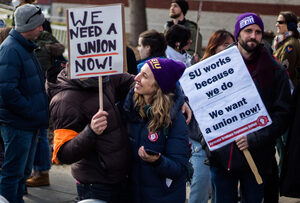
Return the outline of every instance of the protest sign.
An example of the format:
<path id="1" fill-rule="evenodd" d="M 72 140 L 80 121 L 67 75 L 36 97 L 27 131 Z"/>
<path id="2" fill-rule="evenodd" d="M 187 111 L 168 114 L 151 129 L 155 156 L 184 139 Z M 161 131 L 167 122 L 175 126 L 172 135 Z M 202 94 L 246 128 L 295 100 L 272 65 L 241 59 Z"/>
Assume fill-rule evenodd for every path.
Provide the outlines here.
<path id="1" fill-rule="evenodd" d="M 180 80 L 180 83 L 184 91 L 185 95 L 189 98 L 189 102 L 204 137 L 210 150 L 215 150 L 235 140 L 240 136 L 256 131 L 271 124 L 271 119 L 263 103 L 252 79 L 238 49 L 234 46 L 219 53 L 209 58 L 186 69 Z"/>
<path id="2" fill-rule="evenodd" d="M 69 75 L 71 79 L 118 74 L 122 73 L 126 62 L 124 40 L 124 31 L 123 4 L 116 4 L 114 5 L 108 5 L 99 7 L 83 8 L 73 8 L 67 10 L 67 16 L 69 51 L 69 63 L 70 61 Z"/>

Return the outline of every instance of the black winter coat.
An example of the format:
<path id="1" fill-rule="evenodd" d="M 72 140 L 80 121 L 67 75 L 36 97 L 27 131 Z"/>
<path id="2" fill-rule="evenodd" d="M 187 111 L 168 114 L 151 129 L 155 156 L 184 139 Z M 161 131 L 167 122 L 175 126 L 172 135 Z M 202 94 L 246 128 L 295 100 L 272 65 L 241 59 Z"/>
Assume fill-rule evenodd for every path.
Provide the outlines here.
<path id="1" fill-rule="evenodd" d="M 291 118 L 293 118 L 291 123 L 287 141 L 287 146 L 286 144 L 283 160 L 283 164 L 280 177 L 280 195 L 289 197 L 300 198 L 300 161 L 299 163 L 300 157 L 300 139 L 299 135 L 300 131 L 300 124 L 299 126 L 300 120 L 300 84 L 299 81 L 293 93 L 291 109 Z"/>

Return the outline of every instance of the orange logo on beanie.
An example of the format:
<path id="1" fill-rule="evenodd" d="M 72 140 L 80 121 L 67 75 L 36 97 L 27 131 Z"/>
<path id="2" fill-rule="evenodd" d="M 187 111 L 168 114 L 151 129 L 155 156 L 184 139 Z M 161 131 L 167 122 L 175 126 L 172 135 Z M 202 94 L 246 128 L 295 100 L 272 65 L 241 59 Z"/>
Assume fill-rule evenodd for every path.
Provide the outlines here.
<path id="1" fill-rule="evenodd" d="M 151 64 L 151 68 L 154 69 L 161 69 L 162 68 L 158 60 L 156 58 L 154 59 L 149 60 L 150 64 Z"/>

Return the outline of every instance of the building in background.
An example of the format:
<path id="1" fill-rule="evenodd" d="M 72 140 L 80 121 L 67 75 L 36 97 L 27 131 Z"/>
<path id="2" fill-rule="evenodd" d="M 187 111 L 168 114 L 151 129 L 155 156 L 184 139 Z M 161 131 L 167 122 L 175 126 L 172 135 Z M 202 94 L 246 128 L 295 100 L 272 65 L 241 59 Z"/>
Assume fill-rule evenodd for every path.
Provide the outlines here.
<path id="1" fill-rule="evenodd" d="M 254 12 L 259 14 L 263 19 L 265 26 L 265 30 L 270 30 L 276 33 L 275 26 L 278 13 L 284 10 L 291 10 L 298 16 L 300 16 L 300 0 L 265 0 L 262 4 L 262 0 L 203 0 L 203 10 L 201 16 L 199 25 L 203 36 L 203 46 L 206 46 L 210 35 L 218 29 L 224 28 L 232 32 L 234 31 L 234 24 L 238 15 L 245 12 Z M 125 26 L 126 32 L 129 32 L 129 15 L 128 0 L 52 0 L 52 12 L 53 20 L 65 21 L 66 10 L 67 8 L 106 4 L 119 3 L 124 3 L 125 7 Z M 168 19 L 169 21 L 169 12 L 170 0 L 146 0 L 146 9 L 148 29 L 155 29 L 158 31 L 163 31 L 163 26 Z M 197 13 L 199 5 L 199 0 L 188 0 L 190 8 L 190 10 L 187 14 L 186 18 L 196 21 L 197 19 Z M 38 3 L 43 2 L 51 1 L 51 0 L 38 0 Z"/>

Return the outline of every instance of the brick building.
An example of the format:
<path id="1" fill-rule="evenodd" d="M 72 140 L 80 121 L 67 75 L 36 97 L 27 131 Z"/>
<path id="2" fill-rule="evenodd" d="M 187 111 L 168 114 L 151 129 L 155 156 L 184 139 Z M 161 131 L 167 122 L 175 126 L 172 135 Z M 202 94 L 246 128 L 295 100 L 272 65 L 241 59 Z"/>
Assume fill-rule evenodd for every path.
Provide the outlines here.
<path id="1" fill-rule="evenodd" d="M 275 23 L 279 12 L 285 10 L 290 10 L 296 13 L 296 15 L 300 16 L 300 0 L 265 0 L 262 4 L 261 0 L 250 0 L 246 1 L 240 0 L 204 0 L 200 22 L 200 27 L 203 38 L 203 44 L 205 47 L 211 33 L 218 29 L 224 28 L 232 32 L 234 31 L 234 25 L 236 17 L 241 13 L 246 12 L 254 12 L 260 14 L 265 24 L 265 30 L 270 30 L 275 32 Z M 52 0 L 52 14 L 54 16 L 60 16 L 64 18 L 66 8 L 98 5 L 104 4 L 123 3 L 125 6 L 125 27 L 126 31 L 129 31 L 129 15 L 128 0 Z M 155 29 L 159 31 L 163 31 L 163 26 L 169 18 L 168 16 L 169 10 L 170 0 L 146 0 L 146 8 L 148 29 Z M 187 14 L 186 18 L 196 21 L 199 4 L 199 0 L 188 0 L 189 2 L 190 9 Z M 51 1 L 51 0 L 38 0 L 41 1 Z"/>

